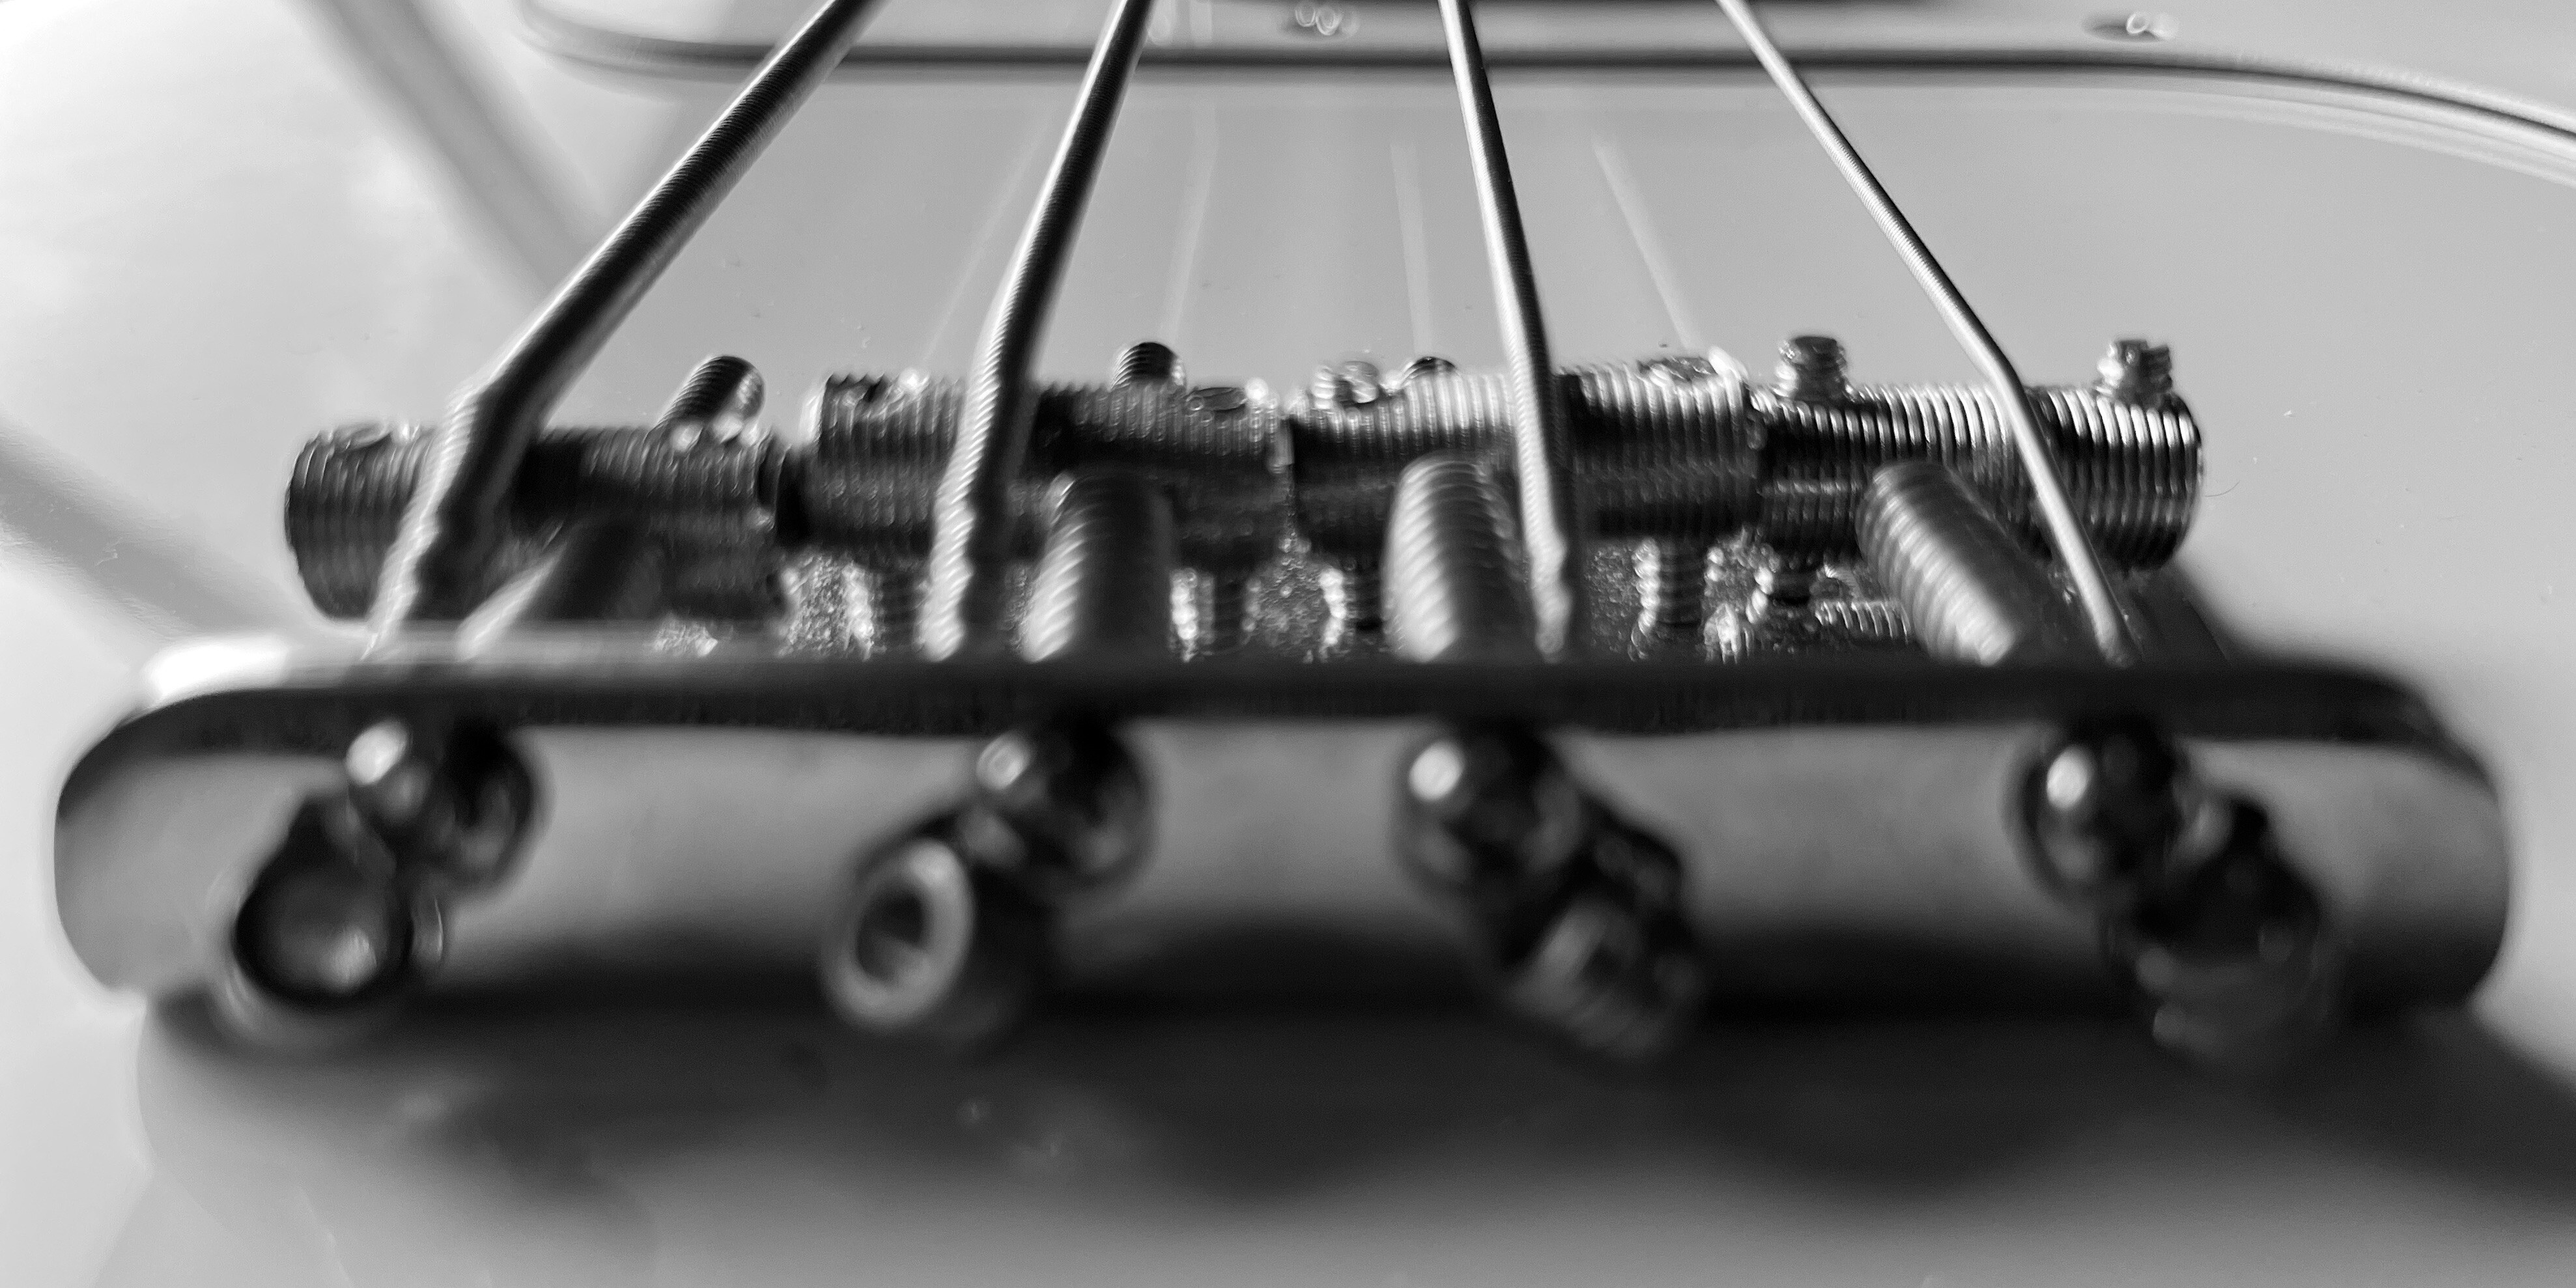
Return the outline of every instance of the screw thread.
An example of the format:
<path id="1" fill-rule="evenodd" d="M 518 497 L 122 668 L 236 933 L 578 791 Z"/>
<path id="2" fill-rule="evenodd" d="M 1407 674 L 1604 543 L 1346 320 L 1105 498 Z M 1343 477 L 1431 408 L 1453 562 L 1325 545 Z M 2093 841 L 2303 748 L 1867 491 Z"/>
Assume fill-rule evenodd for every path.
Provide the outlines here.
<path id="1" fill-rule="evenodd" d="M 1650 539 L 1638 544 L 1635 554 L 1635 578 L 1639 596 L 1639 630 L 1650 637 L 1695 637 L 1705 620 L 1709 547 L 1698 543 L 1665 539 Z"/>
<path id="2" fill-rule="evenodd" d="M 1420 662 L 1537 658 L 1534 625 L 1515 563 L 1505 503 L 1491 475 L 1471 459 L 1445 454 L 1421 458 L 1405 469 L 1396 491 L 1384 564 L 1388 583 L 1387 623 L 1391 646 L 1402 656 Z"/>
<path id="3" fill-rule="evenodd" d="M 698 365 L 664 409 L 654 428 L 663 433 L 685 432 L 693 428 L 720 439 L 731 439 L 749 430 L 764 401 L 765 386 L 761 377 L 749 361 L 726 354 L 709 357 Z"/>
<path id="4" fill-rule="evenodd" d="M 1858 509 L 1874 475 L 1883 465 L 1906 460 L 1930 460 L 1950 467 L 2032 551 L 2044 548 L 2045 534 L 2019 460 L 1989 391 L 1938 386 L 1862 387 L 1829 404 L 1760 396 L 1755 407 L 1769 429 L 1763 455 L 1759 536 L 1779 549 L 1823 556 L 1855 553 Z M 2198 429 L 2177 399 L 2152 408 L 2113 401 L 2092 388 L 2044 387 L 2030 391 L 2033 410 L 2054 446 L 2070 498 L 2104 561 L 2120 567 L 2155 567 L 2168 560 L 2187 531 L 2199 497 L 2200 463 Z"/>
<path id="5" fill-rule="evenodd" d="M 867 652 L 874 657 L 908 653 L 915 648 L 922 598 L 923 566 L 917 562 L 891 561 L 867 561 L 857 565 L 858 580 L 865 599 Z"/>
<path id="6" fill-rule="evenodd" d="M 2113 401 L 2152 409 L 2161 407 L 2173 390 L 2170 348 L 2143 340 L 2125 338 L 2114 341 L 2099 365 L 2097 389 Z"/>
<path id="7" fill-rule="evenodd" d="M 1186 383 L 1185 369 L 1172 349 L 1156 341 L 1146 340 L 1130 345 L 1113 365 L 1111 381 L 1114 386 L 1153 385 L 1181 386 Z"/>
<path id="8" fill-rule="evenodd" d="M 1841 343 L 1832 336 L 1805 335 L 1793 337 L 1782 345 L 1780 363 L 1776 371 L 1777 389 L 1782 397 L 1809 402 L 1830 402 L 1841 398 L 1847 390 L 1847 356 Z"/>
<path id="9" fill-rule="evenodd" d="M 1169 499 L 1151 479 L 1128 472 L 1098 471 L 1073 475 L 1060 494 L 1022 628 L 1022 654 L 1033 660 L 1092 654 L 1154 654 L 1168 651 L 1172 632 L 1172 586 L 1175 542 Z"/>
<path id="10" fill-rule="evenodd" d="M 1326 637 L 1328 646 L 1337 643 L 1355 643 L 1364 638 L 1377 636 L 1384 628 L 1383 572 L 1375 558 L 1352 558 L 1338 561 L 1325 568 L 1320 582 L 1327 609 Z"/>
<path id="11" fill-rule="evenodd" d="M 1248 573 L 1227 569 L 1193 569 L 1186 578 L 1188 618 L 1184 632 L 1190 656 L 1199 658 L 1238 651 L 1248 640 L 1250 621 L 1250 590 Z"/>
<path id="12" fill-rule="evenodd" d="M 2045 571 L 1948 468 L 1932 462 L 1904 462 L 1881 469 L 1873 481 L 1860 516 L 1860 538 L 1874 572 L 1904 606 L 1925 647 L 1938 657 L 1981 664 L 2083 657 L 2085 629 Z"/>

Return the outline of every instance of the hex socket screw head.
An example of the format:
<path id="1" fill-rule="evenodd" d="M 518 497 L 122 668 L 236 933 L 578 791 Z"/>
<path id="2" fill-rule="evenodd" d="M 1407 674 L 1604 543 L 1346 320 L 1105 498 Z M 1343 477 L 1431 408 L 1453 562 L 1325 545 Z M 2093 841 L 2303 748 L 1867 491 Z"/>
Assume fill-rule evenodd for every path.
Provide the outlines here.
<path id="1" fill-rule="evenodd" d="M 862 860 L 820 946 L 816 968 L 827 998 L 837 1015 L 861 1030 L 968 1050 L 987 1048 L 1011 1032 L 1043 986 L 1050 957 L 1050 917 L 1022 882 L 971 858 L 948 826 L 936 824 Z"/>
<path id="2" fill-rule="evenodd" d="M 1843 346 L 1836 337 L 1821 335 L 1800 335 L 1783 342 L 1776 374 L 1776 390 L 1782 397 L 1809 402 L 1831 402 L 1843 398 L 1848 393 L 1847 356 Z"/>
<path id="3" fill-rule="evenodd" d="M 2097 368 L 2097 389 L 2111 400 L 2150 409 L 2161 408 L 2174 392 L 2170 347 L 2141 339 L 2125 338 L 2113 341 Z"/>

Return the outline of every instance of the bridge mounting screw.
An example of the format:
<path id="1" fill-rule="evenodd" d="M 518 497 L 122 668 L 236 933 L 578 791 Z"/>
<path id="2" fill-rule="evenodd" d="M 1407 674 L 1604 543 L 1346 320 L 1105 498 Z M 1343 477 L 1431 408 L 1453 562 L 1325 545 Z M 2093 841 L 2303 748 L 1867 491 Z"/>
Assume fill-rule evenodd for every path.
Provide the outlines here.
<path id="1" fill-rule="evenodd" d="M 2170 347 L 2135 338 L 2115 339 L 2098 366 L 2097 388 L 2106 396 L 2118 402 L 2150 409 L 2161 408 L 2173 391 Z"/>
<path id="2" fill-rule="evenodd" d="M 830 926 L 817 957 L 821 984 L 834 1011 L 862 1030 L 968 1051 L 991 1047 L 1014 1029 L 1042 986 L 1052 956 L 1050 921 L 1045 905 L 1015 876 L 977 861 L 947 826 L 936 824 L 864 859 Z"/>
<path id="3" fill-rule="evenodd" d="M 1131 875 L 1142 864 L 1152 841 L 1152 801 L 1140 767 L 1121 739 L 1104 725 L 1072 720 L 1046 722 L 1007 731 L 985 743 L 973 763 L 971 805 L 961 813 L 959 836 L 980 862 L 1012 873 L 1039 898 L 1051 904 L 1105 888 Z"/>
<path id="4" fill-rule="evenodd" d="M 1794 336 L 1782 345 L 1780 363 L 1776 370 L 1777 390 L 1782 397 L 1809 402 L 1829 402 L 1841 399 L 1848 392 L 1847 357 L 1843 346 L 1835 337 L 1821 335 Z"/>

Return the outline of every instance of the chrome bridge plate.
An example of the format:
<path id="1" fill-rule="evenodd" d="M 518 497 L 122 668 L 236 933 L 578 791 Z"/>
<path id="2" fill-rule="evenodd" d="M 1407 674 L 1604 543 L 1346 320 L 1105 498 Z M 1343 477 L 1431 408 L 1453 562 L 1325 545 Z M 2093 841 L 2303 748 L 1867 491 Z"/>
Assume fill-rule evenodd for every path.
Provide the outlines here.
<path id="1" fill-rule="evenodd" d="M 197 989 L 222 948 L 224 920 L 301 800 L 336 783 L 350 738 L 375 720 L 476 721 L 512 731 L 545 801 L 519 873 L 454 915 L 437 989 L 487 992 L 593 983 L 647 989 L 723 977 L 810 980 L 814 947 L 854 861 L 953 801 L 981 738 L 1071 714 L 1115 722 L 1133 748 L 1154 799 L 1152 856 L 1140 875 L 1068 916 L 1057 978 L 1068 992 L 1135 999 L 1464 999 L 1477 981 L 1471 937 L 1391 861 L 1405 754 L 1450 721 L 1513 721 L 1544 732 L 1585 782 L 1676 849 L 1718 1007 L 2098 1006 L 2118 997 L 2091 918 L 2045 890 L 2011 833 L 2011 794 L 2050 731 L 2089 714 L 2145 715 L 2174 732 L 2212 782 L 2265 800 L 2287 857 L 2318 889 L 2347 942 L 2350 996 L 2359 1009 L 2460 1001 L 2493 960 L 2504 922 L 2508 862 L 2493 790 L 2411 693 L 2363 670 L 2303 664 L 1981 668 L 1851 657 L 1721 666 L 1630 662 L 1510 665 L 832 661 L 722 648 L 704 656 L 605 654 L 588 642 L 523 639 L 469 658 L 430 642 L 373 660 L 222 642 L 192 647 L 155 667 L 163 695 L 105 737 L 73 771 L 61 797 L 55 889 L 71 944 L 103 982 L 159 997 Z"/>

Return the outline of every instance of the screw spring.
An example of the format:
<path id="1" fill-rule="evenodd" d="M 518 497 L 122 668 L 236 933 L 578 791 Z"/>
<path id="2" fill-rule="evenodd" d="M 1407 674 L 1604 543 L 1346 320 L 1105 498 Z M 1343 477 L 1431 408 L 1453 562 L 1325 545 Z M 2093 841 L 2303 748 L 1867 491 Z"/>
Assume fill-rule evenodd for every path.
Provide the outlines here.
<path id="1" fill-rule="evenodd" d="M 1828 555 L 1855 554 L 1859 506 L 1879 467 L 1901 460 L 1934 460 L 1955 469 L 2000 520 L 2035 550 L 2044 549 L 2044 534 L 2018 460 L 1988 391 L 1937 387 L 1859 386 L 1831 404 L 1759 395 L 1754 406 L 1767 431 L 1761 465 L 1759 536 L 1778 549 Z M 2156 567 L 2169 559 L 2189 528 L 2198 498 L 2201 468 L 2197 425 L 2176 398 L 2155 409 L 2114 402 L 2092 388 L 2043 387 L 2030 390 L 2032 409 L 2054 444 L 2071 499 L 2103 558 L 2120 567 Z"/>
<path id="2" fill-rule="evenodd" d="M 1185 390 L 1175 383 L 1151 381 L 1108 385 L 1056 385 L 1040 390 L 1023 474 L 1011 493 L 1016 548 L 1023 559 L 1034 552 L 1050 485 L 1060 473 L 1112 466 L 1147 473 L 1164 486 L 1173 503 L 1181 551 L 1192 562 L 1231 565 L 1259 562 L 1275 543 L 1281 519 L 1270 461 L 1279 417 L 1275 403 L 1241 388 Z M 963 396 L 959 382 L 914 376 L 898 382 L 837 376 L 828 382 L 819 410 L 813 454 L 797 485 L 813 541 L 858 553 L 881 551 L 918 559 L 928 553 L 932 491 L 945 457 Z"/>
<path id="3" fill-rule="evenodd" d="M 1716 540 L 1757 515 L 1762 434 L 1747 410 L 1742 383 L 1702 362 L 1692 364 L 1690 380 L 1656 361 L 1577 367 L 1559 373 L 1559 384 L 1577 454 L 1575 464 L 1597 536 L 1613 539 L 1646 536 Z M 1407 376 L 1394 394 L 1357 407 L 1314 401 L 1289 413 L 1286 426 L 1294 459 L 1294 502 L 1299 526 L 1320 552 L 1335 558 L 1374 554 L 1382 545 L 1395 481 L 1405 464 L 1436 451 L 1493 459 L 1509 455 L 1510 392 L 1504 376 L 1427 370 Z"/>
<path id="4" fill-rule="evenodd" d="M 1418 662 L 1451 662 L 1475 659 L 1535 660 L 1538 656 L 1533 623 L 1515 563 L 1505 501 L 1486 470 L 1473 460 L 1445 454 L 1420 458 L 1406 468 L 1395 492 L 1384 563 L 1388 584 L 1387 623 L 1391 646 L 1402 656 Z"/>
<path id="5" fill-rule="evenodd" d="M 284 515 L 287 541 L 296 558 L 301 580 L 318 610 L 333 618 L 364 616 L 373 599 L 384 556 L 398 533 L 427 454 L 428 436 L 420 427 L 372 423 L 343 426 L 312 439 L 300 450 L 288 483 Z"/>
<path id="6" fill-rule="evenodd" d="M 469 652 L 534 624 L 650 620 L 660 616 L 667 600 L 666 585 L 674 580 L 662 544 L 638 524 L 610 520 L 575 525 L 560 533 L 531 564 L 488 597 L 459 625 L 459 646 Z"/>
<path id="7" fill-rule="evenodd" d="M 1795 554 L 1855 554 L 1858 510 L 1876 469 L 1897 459 L 1947 462 L 2035 550 L 2041 533 L 2014 453 L 1987 393 L 1955 389 L 1855 387 L 1830 404 L 1785 398 L 1698 359 L 1667 357 L 1563 372 L 1563 388 L 1593 527 L 1603 538 L 1717 541 L 1740 533 Z M 1194 567 L 1251 569 L 1273 556 L 1282 526 L 1292 523 L 1327 564 L 1380 559 L 1396 477 L 1411 460 L 1438 450 L 1496 459 L 1509 436 L 1504 380 L 1422 364 L 1367 405 L 1294 407 L 1242 390 L 1184 390 L 1169 384 L 1058 386 L 1041 391 L 1028 471 L 1012 491 L 1019 559 L 1035 557 L 1051 479 L 1069 469 L 1113 465 L 1147 472 L 1171 495 L 1181 561 Z M 496 573 L 516 573 L 556 524 L 602 518 L 635 518 L 676 539 L 683 564 L 705 543 L 818 546 L 857 557 L 915 561 L 927 555 L 933 494 L 961 400 L 961 384 L 910 373 L 897 377 L 831 379 L 820 401 L 814 443 L 792 449 L 757 433 L 682 450 L 653 430 L 553 430 L 535 443 L 515 493 L 513 541 Z M 2089 386 L 2033 390 L 2034 407 L 2056 444 L 2069 490 L 2105 557 L 2120 566 L 2150 567 L 2168 557 L 2192 518 L 2199 482 L 2198 432 L 2179 397 L 2140 406 Z M 306 446 L 288 492 L 288 534 L 310 593 L 330 613 L 363 612 L 425 453 L 420 437 L 369 426 L 334 433 Z M 756 583 L 767 569 L 725 556 Z"/>

